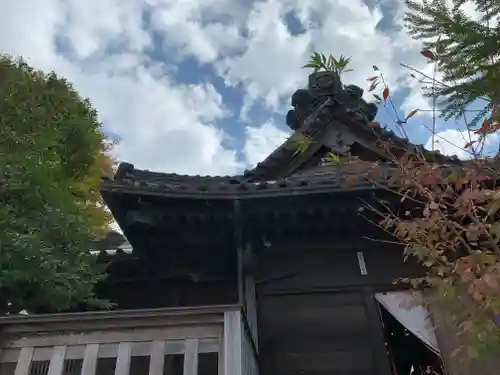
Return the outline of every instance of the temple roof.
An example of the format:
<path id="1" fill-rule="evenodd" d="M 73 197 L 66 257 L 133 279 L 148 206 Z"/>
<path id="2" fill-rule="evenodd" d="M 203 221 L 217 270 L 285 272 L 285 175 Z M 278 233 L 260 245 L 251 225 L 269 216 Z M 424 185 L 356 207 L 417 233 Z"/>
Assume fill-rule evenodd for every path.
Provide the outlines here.
<path id="1" fill-rule="evenodd" d="M 333 191 L 359 189 L 370 189 L 376 187 L 373 182 L 386 183 L 388 175 L 392 174 L 394 167 L 387 165 L 379 165 L 375 168 L 373 163 L 360 161 L 347 162 L 334 165 L 321 166 L 306 170 L 274 180 L 252 181 L 242 175 L 236 176 L 194 176 L 153 172 L 135 169 L 131 164 L 121 164 L 121 172 L 114 180 L 106 181 L 102 186 L 103 191 L 112 191 L 118 189 L 125 193 L 178 197 L 229 198 L 249 198 L 288 194 L 298 195 L 303 194 L 318 193 L 322 191 Z"/>
<path id="2" fill-rule="evenodd" d="M 414 145 L 391 131 L 370 125 L 376 115 L 377 107 L 362 99 L 363 90 L 355 86 L 343 86 L 338 76 L 330 72 L 318 72 L 310 75 L 308 88 L 298 90 L 292 96 L 291 103 L 293 108 L 286 116 L 287 123 L 294 131 L 293 135 L 253 169 L 237 176 L 191 176 L 168 173 L 161 173 L 135 169 L 133 165 L 126 163 L 120 165 L 113 180 L 107 180 L 102 183 L 102 193 L 112 193 L 118 191 L 125 193 L 183 197 L 227 198 L 260 197 L 291 193 L 296 194 L 304 194 L 328 190 L 335 191 L 349 189 L 374 188 L 374 179 L 384 182 L 387 178 L 381 175 L 391 174 L 391 161 L 409 151 L 439 164 L 461 165 L 457 157 L 446 157 L 438 152 L 429 152 L 421 146 Z M 358 158 L 356 163 L 338 163 L 326 166 L 320 163 L 328 154 Z M 306 147 L 299 151 L 297 146 L 300 141 L 307 142 Z M 373 163 L 380 164 L 374 173 Z"/>

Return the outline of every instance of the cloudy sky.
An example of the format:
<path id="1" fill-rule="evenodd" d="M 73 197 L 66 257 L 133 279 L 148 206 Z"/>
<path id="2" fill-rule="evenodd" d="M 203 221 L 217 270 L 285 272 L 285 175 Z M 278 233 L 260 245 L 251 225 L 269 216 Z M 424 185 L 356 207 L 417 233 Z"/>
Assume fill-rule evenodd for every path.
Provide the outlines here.
<path id="1" fill-rule="evenodd" d="M 82 95 L 89 98 L 98 112 L 106 133 L 121 142 L 115 152 L 120 160 L 133 163 L 136 167 L 159 171 L 194 174 L 231 174 L 240 172 L 261 160 L 290 134 L 283 120 L 293 92 L 305 84 L 308 72 L 300 68 L 314 51 L 351 56 L 354 71 L 344 76 L 344 82 L 367 88 L 366 78 L 373 76 L 372 66 L 376 65 L 384 72 L 400 116 L 416 108 L 429 109 L 430 105 L 423 99 L 417 83 L 409 77 L 410 73 L 401 62 L 431 74 L 432 67 L 420 53 L 420 42 L 410 39 L 402 24 L 404 0 L 54 0 L 0 0 L 0 52 L 21 55 L 33 66 L 48 71 L 52 70 L 68 78 Z M 438 139 L 446 137 L 436 146 L 447 153 L 464 153 L 457 146 L 465 143 L 457 129 L 464 130 L 464 123 L 452 121 L 446 124 L 438 121 Z M 422 111 L 407 124 L 407 131 L 414 143 L 428 144 L 432 122 L 429 112 Z M 382 124 L 393 127 L 394 113 L 381 107 L 379 118 Z"/>

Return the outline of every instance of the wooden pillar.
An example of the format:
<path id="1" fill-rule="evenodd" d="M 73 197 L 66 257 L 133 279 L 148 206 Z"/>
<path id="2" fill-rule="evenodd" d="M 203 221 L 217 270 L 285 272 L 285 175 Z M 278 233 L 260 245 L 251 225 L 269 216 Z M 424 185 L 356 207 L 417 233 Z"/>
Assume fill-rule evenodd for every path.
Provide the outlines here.
<path id="1" fill-rule="evenodd" d="M 115 375 L 129 375 L 130 370 L 131 352 L 131 343 L 127 342 L 120 342 L 119 344 L 115 370 Z"/>
<path id="2" fill-rule="evenodd" d="M 185 340 L 184 363 L 183 375 L 198 375 L 198 358 L 199 340 L 196 338 L 190 338 Z"/>
<path id="3" fill-rule="evenodd" d="M 233 203 L 234 219 L 233 223 L 234 229 L 235 240 L 235 244 L 237 255 L 237 266 L 238 298 L 238 302 L 244 309 L 246 308 L 245 301 L 245 292 L 243 270 L 243 261 L 244 251 L 243 232 L 241 218 L 241 209 L 239 200 L 235 199 Z"/>
<path id="4" fill-rule="evenodd" d="M 165 360 L 165 352 L 166 342 L 163 340 L 156 340 L 151 343 L 151 353 L 150 358 L 149 375 L 163 375 L 164 366 Z"/>
<path id="5" fill-rule="evenodd" d="M 97 366 L 98 352 L 99 348 L 99 344 L 88 344 L 85 349 L 83 362 L 82 366 L 81 375 L 95 375 Z"/>
<path id="6" fill-rule="evenodd" d="M 224 313 L 224 341 L 223 345 L 224 359 L 224 375 L 243 375 L 242 366 L 243 353 L 242 352 L 243 348 L 242 343 L 243 338 L 242 334 L 243 330 L 242 331 L 241 313 L 238 311 L 229 311 Z"/>
<path id="7" fill-rule="evenodd" d="M 15 371 L 14 375 L 28 375 L 30 370 L 31 362 L 33 357 L 34 349 L 33 347 L 23 347 L 20 352 L 20 354 L 17 362 Z"/>
<path id="8" fill-rule="evenodd" d="M 57 346 L 53 348 L 53 354 L 50 363 L 48 373 L 48 375 L 61 375 L 63 374 L 64 362 L 66 351 L 66 346 Z"/>
<path id="9" fill-rule="evenodd" d="M 246 316 L 253 342 L 258 350 L 258 337 L 257 314 L 257 306 L 255 282 L 254 269 L 254 260 L 253 249 L 248 243 L 243 254 L 243 266 L 244 286 L 245 308 Z"/>
<path id="10" fill-rule="evenodd" d="M 362 292 L 367 317 L 370 328 L 371 340 L 370 340 L 372 349 L 373 361 L 374 367 L 377 375 L 391 375 L 392 373 L 390 362 L 385 344 L 383 325 L 380 314 L 379 308 L 378 308 L 373 289 L 369 287 L 365 287 Z"/>

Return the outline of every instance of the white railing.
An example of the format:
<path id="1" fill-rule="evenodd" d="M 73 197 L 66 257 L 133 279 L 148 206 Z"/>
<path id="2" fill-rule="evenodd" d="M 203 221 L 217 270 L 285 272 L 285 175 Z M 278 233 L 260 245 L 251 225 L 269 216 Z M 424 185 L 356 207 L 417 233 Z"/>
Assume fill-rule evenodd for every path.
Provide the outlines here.
<path id="1" fill-rule="evenodd" d="M 200 307 L 202 308 L 172 308 L 148 310 L 115 311 L 6 317 L 0 319 L 0 375 L 178 375 L 197 375 L 211 371 L 220 375 L 258 375 L 256 356 L 240 309 L 234 306 Z"/>

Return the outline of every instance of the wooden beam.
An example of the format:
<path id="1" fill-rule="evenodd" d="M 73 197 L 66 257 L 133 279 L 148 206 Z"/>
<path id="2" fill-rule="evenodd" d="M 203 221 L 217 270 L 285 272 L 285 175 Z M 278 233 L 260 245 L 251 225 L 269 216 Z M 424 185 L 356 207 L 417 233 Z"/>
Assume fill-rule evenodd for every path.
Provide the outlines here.
<path id="1" fill-rule="evenodd" d="M 130 327 L 136 327 L 138 321 L 144 321 L 150 323 L 154 319 L 173 319 L 185 317 L 186 315 L 198 317 L 200 323 L 208 322 L 215 317 L 217 321 L 222 321 L 221 317 L 225 311 L 233 309 L 239 306 L 231 303 L 226 305 L 199 306 L 191 307 L 173 307 L 148 309 L 92 311 L 88 312 L 66 313 L 37 314 L 26 316 L 19 315 L 0 317 L 0 325 L 5 326 L 4 330 L 6 333 L 21 332 L 32 332 L 40 327 L 34 327 L 35 323 L 43 325 L 44 329 L 47 324 L 60 323 L 70 323 L 81 324 L 78 327 L 72 326 L 70 330 L 93 329 L 99 327 L 95 322 L 104 323 L 107 328 L 111 321 L 128 322 Z M 25 330 L 12 330 L 13 325 L 25 327 Z M 63 329 L 60 327 L 50 327 L 57 331 Z"/>
<path id="2" fill-rule="evenodd" d="M 197 325 L 197 322 L 188 321 L 184 322 L 185 326 L 135 329 L 125 329 L 121 330 L 115 329 L 111 329 L 92 332 L 86 332 L 82 330 L 71 333 L 52 334 L 44 336 L 30 336 L 10 339 L 5 344 L 12 348 L 28 346 L 35 346 L 40 347 L 44 346 L 71 345 L 104 344 L 115 342 L 142 342 L 146 341 L 159 340 L 167 337 L 171 340 L 181 340 L 190 337 L 196 337 L 202 339 L 212 339 L 220 336 L 222 328 L 222 324 L 218 324 L 210 323 Z M 184 324 L 181 320 L 178 324 Z"/>

